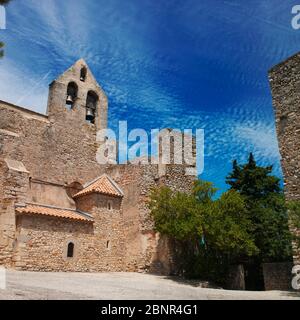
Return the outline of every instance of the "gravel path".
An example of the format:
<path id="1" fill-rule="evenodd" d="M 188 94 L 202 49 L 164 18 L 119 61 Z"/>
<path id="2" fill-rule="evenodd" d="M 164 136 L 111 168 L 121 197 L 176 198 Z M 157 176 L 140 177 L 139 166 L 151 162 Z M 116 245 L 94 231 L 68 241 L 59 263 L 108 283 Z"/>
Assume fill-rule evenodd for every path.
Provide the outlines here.
<path id="1" fill-rule="evenodd" d="M 154 275 L 131 273 L 99 273 L 95 274 L 81 273 L 53 273 L 21 272 L 10 270 L 7 273 L 7 290 L 0 290 L 0 300 L 46 300 L 50 299 L 55 300 L 71 300 L 78 299 L 101 300 L 114 300 L 118 299 L 122 300 L 135 299 L 133 300 L 153 299 L 162 300 L 160 299 L 209 300 L 213 299 L 240 300 L 257 300 L 300 299 L 300 293 L 274 291 L 268 292 L 230 291 L 215 289 L 209 289 L 196 287 L 178 282 L 174 279 Z"/>

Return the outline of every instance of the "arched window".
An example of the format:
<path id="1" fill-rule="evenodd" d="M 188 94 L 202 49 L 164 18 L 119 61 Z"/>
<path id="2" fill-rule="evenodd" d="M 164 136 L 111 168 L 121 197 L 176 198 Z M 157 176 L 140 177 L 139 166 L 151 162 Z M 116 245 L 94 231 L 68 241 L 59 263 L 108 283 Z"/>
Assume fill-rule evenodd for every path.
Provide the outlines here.
<path id="1" fill-rule="evenodd" d="M 86 110 L 86 120 L 89 122 L 94 124 L 95 122 L 96 114 L 98 99 L 99 99 L 96 93 L 92 91 L 89 91 L 87 95 Z"/>
<path id="2" fill-rule="evenodd" d="M 72 242 L 68 243 L 67 254 L 67 258 L 73 258 L 74 256 L 74 244 L 75 243 Z"/>
<path id="3" fill-rule="evenodd" d="M 88 68 L 84 67 L 81 69 L 80 76 L 80 80 L 83 82 L 85 82 L 87 74 L 87 69 Z"/>
<path id="4" fill-rule="evenodd" d="M 112 202 L 110 201 L 108 201 L 107 206 L 108 210 L 112 210 Z"/>
<path id="5" fill-rule="evenodd" d="M 111 244 L 109 240 L 106 242 L 106 249 L 110 250 L 111 248 Z"/>
<path id="6" fill-rule="evenodd" d="M 78 95 L 78 87 L 76 83 L 74 82 L 70 82 L 68 85 L 67 92 L 67 96 L 66 105 L 70 106 L 72 108 Z"/>

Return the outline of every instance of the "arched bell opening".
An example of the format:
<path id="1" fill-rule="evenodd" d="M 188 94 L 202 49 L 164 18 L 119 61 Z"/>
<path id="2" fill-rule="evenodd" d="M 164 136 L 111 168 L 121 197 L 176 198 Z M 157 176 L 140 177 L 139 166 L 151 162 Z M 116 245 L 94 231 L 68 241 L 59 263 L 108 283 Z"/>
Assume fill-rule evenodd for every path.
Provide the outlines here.
<path id="1" fill-rule="evenodd" d="M 96 114 L 97 110 L 97 106 L 99 98 L 97 94 L 95 92 L 91 91 L 89 91 L 87 95 L 86 108 L 86 121 L 87 121 L 93 124 L 95 123 Z"/>
<path id="2" fill-rule="evenodd" d="M 74 82 L 70 82 L 68 85 L 67 91 L 67 95 L 66 104 L 69 108 L 73 108 L 73 107 L 78 95 L 78 87 L 76 83 Z"/>

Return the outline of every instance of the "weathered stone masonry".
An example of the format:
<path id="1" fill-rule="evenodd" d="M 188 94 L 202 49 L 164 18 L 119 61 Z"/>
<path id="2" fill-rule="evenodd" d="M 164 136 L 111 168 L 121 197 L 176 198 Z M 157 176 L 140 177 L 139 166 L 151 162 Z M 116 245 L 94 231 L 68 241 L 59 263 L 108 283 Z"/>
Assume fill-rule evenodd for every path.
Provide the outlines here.
<path id="1" fill-rule="evenodd" d="M 99 145 L 96 141 L 96 132 L 107 127 L 108 102 L 104 92 L 97 83 L 84 60 L 80 60 L 50 85 L 47 115 L 40 114 L 0 101 L 0 264 L 24 270 L 47 271 L 147 271 L 169 273 L 172 267 L 172 255 L 168 240 L 161 237 L 153 231 L 153 224 L 146 205 L 150 189 L 155 186 L 164 184 L 181 191 L 190 191 L 194 177 L 185 175 L 187 165 L 99 165 L 96 160 L 96 153 Z M 75 196 L 88 189 L 87 195 Z M 74 247 L 69 254 L 70 245 Z"/>
<path id="2" fill-rule="evenodd" d="M 271 69 L 269 73 L 269 78 L 272 91 L 273 101 L 276 119 L 276 125 L 280 151 L 281 155 L 281 160 L 284 177 L 285 189 L 285 195 L 288 200 L 300 200 L 300 54 L 298 53 L 287 60 Z M 300 264 L 300 251 L 295 247 L 294 254 L 294 261 L 296 264 Z M 299 233 L 299 230 L 293 230 L 294 232 Z"/>

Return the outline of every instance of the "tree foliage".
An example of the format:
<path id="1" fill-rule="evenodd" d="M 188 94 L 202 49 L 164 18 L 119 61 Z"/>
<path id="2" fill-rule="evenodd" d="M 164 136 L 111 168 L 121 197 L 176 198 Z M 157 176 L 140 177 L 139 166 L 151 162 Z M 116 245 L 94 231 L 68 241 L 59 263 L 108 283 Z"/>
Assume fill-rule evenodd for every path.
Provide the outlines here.
<path id="1" fill-rule="evenodd" d="M 155 227 L 157 231 L 177 241 L 177 245 L 182 246 L 180 251 L 181 257 L 180 273 L 189 276 L 198 276 L 220 282 L 221 283 L 229 264 L 240 259 L 242 257 L 256 254 L 258 250 L 255 245 L 250 233 L 251 225 L 245 213 L 246 209 L 245 203 L 242 196 L 233 190 L 226 193 L 218 200 L 212 200 L 216 190 L 211 183 L 199 180 L 195 184 L 192 195 L 178 192 L 172 192 L 168 187 L 163 187 L 153 190 L 150 196 L 149 207 L 155 222 Z"/>
<path id="2" fill-rule="evenodd" d="M 230 264 L 245 263 L 254 260 L 258 263 L 290 260 L 291 254 L 291 235 L 289 229 L 287 211 L 284 197 L 280 187 L 280 180 L 272 174 L 272 167 L 259 167 L 256 163 L 254 156 L 250 154 L 248 162 L 241 166 L 234 160 L 233 171 L 227 176 L 227 183 L 231 186 L 231 190 L 226 191 L 218 200 L 213 200 L 217 190 L 212 183 L 200 180 L 195 183 L 192 194 L 187 194 L 173 191 L 167 187 L 163 187 L 153 190 L 150 196 L 149 206 L 157 231 L 175 240 L 182 249 L 178 251 L 183 262 L 180 266 L 182 274 L 199 277 L 222 282 Z M 300 206 L 298 212 L 300 217 Z"/>
<path id="3" fill-rule="evenodd" d="M 233 163 L 233 169 L 225 181 L 231 186 L 231 189 L 237 192 L 244 197 L 247 209 L 248 216 L 252 223 L 255 243 L 260 252 L 258 258 L 258 262 L 268 262 L 285 261 L 291 257 L 291 234 L 289 229 L 287 209 L 283 193 L 280 187 L 280 179 L 272 175 L 272 166 L 262 167 L 257 165 L 252 152 L 247 163 L 243 165 L 239 165 L 236 160 Z"/>
<path id="4" fill-rule="evenodd" d="M 231 189 L 237 191 L 241 194 L 256 200 L 263 198 L 271 194 L 281 194 L 280 179 L 272 175 L 271 175 L 273 168 L 272 166 L 263 167 L 257 166 L 256 162 L 252 153 L 251 153 L 249 157 L 248 163 L 239 166 L 236 160 L 233 163 L 233 170 L 226 179 L 227 184 L 231 185 Z"/>

